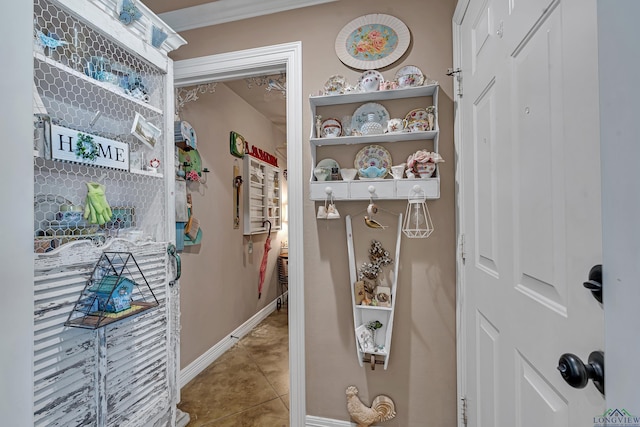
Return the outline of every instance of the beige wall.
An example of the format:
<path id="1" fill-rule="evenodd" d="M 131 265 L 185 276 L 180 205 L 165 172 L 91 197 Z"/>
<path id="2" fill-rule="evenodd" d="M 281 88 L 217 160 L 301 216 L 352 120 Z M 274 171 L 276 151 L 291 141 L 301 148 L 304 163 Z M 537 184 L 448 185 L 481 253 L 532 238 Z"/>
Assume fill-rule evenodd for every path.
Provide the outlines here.
<path id="1" fill-rule="evenodd" d="M 455 221 L 454 198 L 453 99 L 452 80 L 444 74 L 452 64 L 452 37 L 451 20 L 456 1 L 430 0 L 342 0 L 338 2 L 182 33 L 189 43 L 171 55 L 175 60 L 300 40 L 303 48 L 303 70 L 305 165 L 305 177 L 310 176 L 310 156 L 307 144 L 311 120 L 305 97 L 320 90 L 331 75 L 342 74 L 352 83 L 356 83 L 361 71 L 351 69 L 340 62 L 334 51 L 335 37 L 343 26 L 353 19 L 366 14 L 383 13 L 396 16 L 408 26 L 412 35 L 412 42 L 407 53 L 396 63 L 380 71 L 387 78 L 392 78 L 397 70 L 404 65 L 416 65 L 441 84 L 439 107 L 440 151 L 447 162 L 441 167 L 441 198 L 428 204 L 437 230 L 429 239 L 403 239 L 391 357 L 388 370 L 360 368 L 356 359 L 344 221 L 317 221 L 315 217 L 316 203 L 306 200 L 304 218 L 307 412 L 311 415 L 343 420 L 348 420 L 344 393 L 347 386 L 356 385 L 366 403 L 381 393 L 389 395 L 396 403 L 397 417 L 386 425 L 417 427 L 429 425 L 445 427 L 456 425 L 455 314 Z M 343 217 L 364 210 L 365 202 L 340 202 L 338 207 Z M 406 202 L 381 202 L 381 207 L 393 211 L 404 211 Z M 346 153 L 328 153 L 340 157 Z M 226 313 L 216 313 L 216 319 Z"/>
<path id="2" fill-rule="evenodd" d="M 181 369 L 186 366 L 204 353 L 277 297 L 278 286 L 276 262 L 280 249 L 280 241 L 286 238 L 286 230 L 271 233 L 271 248 L 262 296 L 259 301 L 257 290 L 260 264 L 263 256 L 266 233 L 253 236 L 253 254 L 248 253 L 249 238 L 242 235 L 242 199 L 240 214 L 241 220 L 240 229 L 233 229 L 234 210 L 233 167 L 236 158 L 229 153 L 229 132 L 233 130 L 241 134 L 252 144 L 275 155 L 275 147 L 283 143 L 285 136 L 275 128 L 268 120 L 235 94 L 225 84 L 218 84 L 214 93 L 202 94 L 197 101 L 186 104 L 180 117 L 192 124 L 198 135 L 198 150 L 201 156 L 203 166 L 211 169 L 206 178 L 206 184 L 188 183 L 188 191 L 192 194 L 195 217 L 199 219 L 203 234 L 202 244 L 185 248 L 182 255 L 181 302 Z M 238 159 L 237 163 L 246 181 L 242 159 Z M 244 183 L 240 191 L 247 191 Z"/>

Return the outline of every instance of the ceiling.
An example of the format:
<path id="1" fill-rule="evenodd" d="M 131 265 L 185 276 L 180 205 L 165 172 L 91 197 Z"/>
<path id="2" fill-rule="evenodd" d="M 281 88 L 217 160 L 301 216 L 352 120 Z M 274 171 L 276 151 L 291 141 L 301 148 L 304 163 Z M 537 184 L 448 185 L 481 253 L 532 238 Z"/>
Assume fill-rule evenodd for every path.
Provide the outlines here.
<path id="1" fill-rule="evenodd" d="M 184 30 L 206 25 L 212 25 L 293 9 L 336 0 L 221 0 L 214 1 L 204 0 L 141 0 L 144 4 L 166 22 L 179 32 Z M 285 98 L 276 90 L 267 91 L 265 86 L 260 86 L 252 84 L 250 89 L 245 79 L 233 81 L 227 81 L 219 84 L 224 84 L 251 106 L 273 123 L 275 127 L 286 133 L 286 105 Z M 195 14 L 201 16 L 213 16 L 209 19 L 200 20 L 194 24 L 190 18 Z M 245 12 L 248 5 L 251 13 Z"/>

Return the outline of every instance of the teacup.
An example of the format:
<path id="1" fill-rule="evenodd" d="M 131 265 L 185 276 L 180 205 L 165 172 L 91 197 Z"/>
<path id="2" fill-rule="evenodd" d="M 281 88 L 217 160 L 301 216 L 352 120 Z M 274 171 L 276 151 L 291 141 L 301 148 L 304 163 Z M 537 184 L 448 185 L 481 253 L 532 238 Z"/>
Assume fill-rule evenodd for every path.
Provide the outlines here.
<path id="1" fill-rule="evenodd" d="M 402 163 L 402 164 L 394 166 L 391 167 L 392 175 L 394 179 L 402 179 L 403 177 L 404 171 L 406 164 L 407 163 Z"/>
<path id="2" fill-rule="evenodd" d="M 403 131 L 407 126 L 407 120 L 405 119 L 393 118 L 394 119 L 390 119 L 387 123 L 387 132 L 396 132 Z"/>
<path id="3" fill-rule="evenodd" d="M 390 90 L 397 89 L 398 85 L 399 84 L 395 81 L 386 81 L 380 83 L 380 90 Z"/>
<path id="4" fill-rule="evenodd" d="M 374 75 L 370 75 L 363 79 L 360 83 L 361 89 L 365 92 L 369 92 L 378 91 L 380 88 L 380 79 L 379 77 Z"/>
<path id="5" fill-rule="evenodd" d="M 357 172 L 357 169 L 353 168 L 341 168 L 340 171 L 341 176 L 344 181 L 349 181 L 354 180 Z"/>
<path id="6" fill-rule="evenodd" d="M 323 137 L 327 138 L 331 138 L 340 136 L 341 132 L 341 128 L 339 126 L 335 125 L 326 125 L 322 130 Z"/>
<path id="7" fill-rule="evenodd" d="M 407 127 L 411 132 L 426 131 L 429 129 L 429 125 L 428 121 L 424 120 L 418 120 L 412 122 L 407 125 Z"/>

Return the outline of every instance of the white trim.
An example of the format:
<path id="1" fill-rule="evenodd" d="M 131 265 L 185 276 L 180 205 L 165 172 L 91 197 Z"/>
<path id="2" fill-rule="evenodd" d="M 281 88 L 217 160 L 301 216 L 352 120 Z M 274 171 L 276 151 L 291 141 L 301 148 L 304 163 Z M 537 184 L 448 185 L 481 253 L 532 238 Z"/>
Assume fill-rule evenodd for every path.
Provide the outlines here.
<path id="1" fill-rule="evenodd" d="M 275 299 L 261 310 L 229 334 L 222 340 L 217 343 L 190 364 L 180 371 L 179 388 L 181 389 L 189 382 L 227 351 L 243 337 L 247 334 L 277 309 L 277 299 Z"/>
<path id="2" fill-rule="evenodd" d="M 460 73 L 453 75 L 454 111 L 454 144 L 456 156 L 455 174 L 456 188 L 456 239 L 457 243 L 456 258 L 456 313 L 456 331 L 457 401 L 457 427 L 464 427 L 462 398 L 467 395 L 467 374 L 465 361 L 467 356 L 466 347 L 466 341 L 465 294 L 466 290 L 465 286 L 464 265 L 462 258 L 462 252 L 464 248 L 464 223 L 463 219 L 464 207 L 464 180 L 462 143 L 463 127 L 463 113 L 460 102 Z M 462 53 L 461 40 L 461 25 L 469 0 L 459 0 L 452 20 L 453 42 L 453 69 L 461 69 L 461 57 Z"/>
<path id="3" fill-rule="evenodd" d="M 159 14 L 162 19 L 178 32 L 188 30 L 265 15 L 310 6 L 332 2 L 337 0 L 265 0 L 258 2 L 254 0 L 220 0 Z"/>
<path id="4" fill-rule="evenodd" d="M 303 206 L 303 184 L 305 180 L 303 176 L 302 93 L 302 45 L 300 41 L 290 43 L 236 52 L 215 55 L 175 62 L 174 73 L 176 86 L 183 86 L 220 80 L 231 75 L 255 75 L 257 71 L 266 65 L 285 68 L 287 76 L 287 150 L 289 217 L 289 320 L 290 409 L 290 426 L 304 426 L 306 411 L 305 344 L 304 287 Z"/>
<path id="5" fill-rule="evenodd" d="M 470 0 L 458 0 L 454 14 L 452 19 L 454 26 L 456 25 L 460 25 L 466 12 L 468 6 L 470 2 Z"/>
<path id="6" fill-rule="evenodd" d="M 306 422 L 305 426 L 308 427 L 352 427 L 357 425 L 357 424 L 346 421 L 337 420 L 312 416 L 306 416 Z"/>
<path id="7" fill-rule="evenodd" d="M 306 416 L 306 422 L 305 427 L 357 427 L 357 423 L 347 421 L 337 420 L 332 419 L 313 416 Z M 376 426 L 370 426 L 373 427 L 378 427 Z"/>

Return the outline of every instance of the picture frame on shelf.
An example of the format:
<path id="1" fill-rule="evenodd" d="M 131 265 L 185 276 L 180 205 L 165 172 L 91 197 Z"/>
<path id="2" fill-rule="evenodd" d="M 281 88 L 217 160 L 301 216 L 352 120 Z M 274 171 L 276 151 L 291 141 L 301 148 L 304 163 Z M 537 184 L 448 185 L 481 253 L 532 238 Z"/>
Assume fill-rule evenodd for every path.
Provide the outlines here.
<path id="1" fill-rule="evenodd" d="M 146 120 L 140 113 L 136 113 L 131 130 L 131 134 L 150 148 L 153 149 L 158 141 L 161 135 L 161 130 L 157 127 L 151 123 Z"/>
<path id="2" fill-rule="evenodd" d="M 361 325 L 356 328 L 356 334 L 358 342 L 359 347 L 363 353 L 370 353 L 375 351 L 375 339 L 373 331 L 365 325 Z"/>

